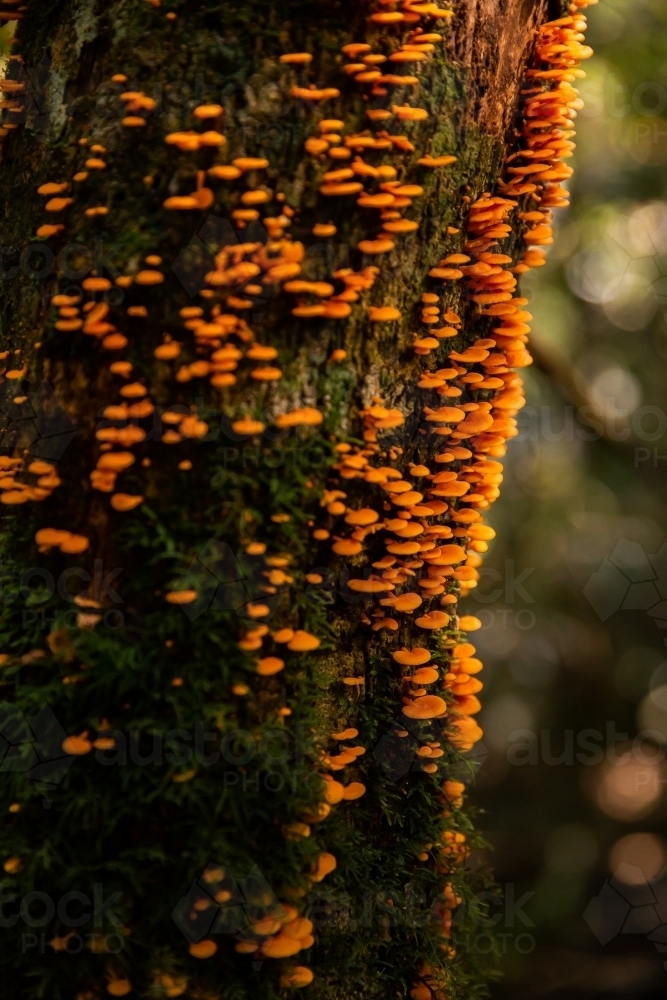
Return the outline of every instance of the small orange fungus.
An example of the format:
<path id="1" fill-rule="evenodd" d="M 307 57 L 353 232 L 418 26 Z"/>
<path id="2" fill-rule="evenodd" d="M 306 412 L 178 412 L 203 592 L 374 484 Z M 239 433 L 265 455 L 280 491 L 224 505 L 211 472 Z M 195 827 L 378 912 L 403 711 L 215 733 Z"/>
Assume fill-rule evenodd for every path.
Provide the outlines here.
<path id="1" fill-rule="evenodd" d="M 118 997 L 123 997 L 128 995 L 132 990 L 132 985 L 130 981 L 124 978 L 113 978 L 108 983 L 106 989 L 111 996 Z"/>
<path id="2" fill-rule="evenodd" d="M 437 718 L 446 714 L 447 710 L 446 702 L 438 696 L 432 695 L 426 695 L 416 699 L 410 704 L 403 707 L 402 711 L 408 718 L 419 719 L 428 719 Z"/>
<path id="3" fill-rule="evenodd" d="M 231 428 L 235 433 L 243 435 L 253 435 L 262 433 L 266 426 L 261 422 L 248 417 L 232 422 Z"/>
<path id="4" fill-rule="evenodd" d="M 161 272 L 154 270 L 143 270 L 138 272 L 135 278 L 136 283 L 142 285 L 153 285 L 162 283 L 164 280 L 164 276 Z"/>
<path id="5" fill-rule="evenodd" d="M 402 649 L 394 652 L 392 656 L 395 661 L 403 665 L 419 665 L 427 663 L 431 658 L 431 653 L 426 649 L 422 647 L 415 647 L 409 650 L 404 647 Z"/>
<path id="6" fill-rule="evenodd" d="M 480 619 L 472 615 L 464 615 L 459 618 L 459 627 L 461 631 L 468 632 L 475 631 L 481 628 L 482 626 Z"/>
<path id="7" fill-rule="evenodd" d="M 399 310 L 393 307 L 370 307 L 369 312 L 369 320 L 372 322 L 377 322 L 394 321 L 401 318 L 401 314 Z"/>
<path id="8" fill-rule="evenodd" d="M 218 117 L 223 114 L 223 107 L 217 104 L 205 104 L 197 107 L 192 112 L 193 116 L 199 120 L 204 120 Z"/>
<path id="9" fill-rule="evenodd" d="M 360 782 L 352 782 L 346 786 L 343 793 L 344 800 L 349 801 L 353 801 L 362 797 L 366 791 L 366 786 Z"/>
<path id="10" fill-rule="evenodd" d="M 378 513 L 374 510 L 370 508 L 363 508 L 350 511 L 345 518 L 345 522 L 351 525 L 360 526 L 365 526 L 373 524 L 379 519 Z"/>
<path id="11" fill-rule="evenodd" d="M 101 277 L 94 276 L 83 279 L 82 286 L 84 290 L 93 292 L 106 291 L 111 288 L 111 283 L 108 279 Z"/>
<path id="12" fill-rule="evenodd" d="M 313 981 L 314 977 L 312 970 L 305 966 L 296 966 L 288 972 L 283 973 L 280 978 L 280 987 L 287 989 L 301 988 L 308 985 Z"/>
<path id="13" fill-rule="evenodd" d="M 438 611 L 431 611 L 425 615 L 416 619 L 416 625 L 422 628 L 433 630 L 443 628 L 450 621 L 450 616 L 444 612 Z"/>
<path id="14" fill-rule="evenodd" d="M 268 656 L 257 661 L 257 673 L 262 676 L 271 676 L 283 670 L 285 665 L 284 661 L 278 657 Z"/>
<path id="15" fill-rule="evenodd" d="M 299 940 L 281 932 L 276 936 L 271 938 L 262 945 L 262 954 L 268 958 L 282 958 L 289 957 L 296 954 L 301 950 L 302 946 Z"/>
<path id="16" fill-rule="evenodd" d="M 290 53 L 281 55 L 279 61 L 284 64 L 299 65 L 306 65 L 310 63 L 313 58 L 312 54 L 305 52 L 299 53 Z"/>
<path id="17" fill-rule="evenodd" d="M 315 871 L 310 877 L 313 882 L 320 882 L 329 874 L 337 868 L 337 861 L 334 855 L 326 852 L 323 852 L 318 856 Z"/>
<path id="18" fill-rule="evenodd" d="M 50 196 L 60 194 L 69 188 L 67 182 L 60 183 L 54 182 L 48 182 L 37 188 L 37 193 L 44 196 Z"/>
<path id="19" fill-rule="evenodd" d="M 317 426 L 323 422 L 323 414 L 318 410 L 312 407 L 303 407 L 278 416 L 275 421 L 277 428 L 284 429 L 296 426 Z"/>
<path id="20" fill-rule="evenodd" d="M 252 170 L 263 169 L 269 166 L 269 162 L 266 158 L 250 157 L 242 157 L 232 160 L 233 165 L 243 172 Z"/>
<path id="21" fill-rule="evenodd" d="M 178 605 L 189 604 L 196 600 L 198 594 L 196 590 L 190 589 L 168 592 L 165 597 L 168 603 Z"/>
<path id="22" fill-rule="evenodd" d="M 292 637 L 287 643 L 287 648 L 292 651 L 299 652 L 309 652 L 318 648 L 321 644 L 321 640 L 315 636 L 303 630 L 297 630 Z"/>
<path id="23" fill-rule="evenodd" d="M 128 511 L 132 510 L 144 502 L 144 497 L 140 495 L 132 495 L 123 493 L 113 494 L 110 501 L 113 508 L 118 511 Z"/>
<path id="24" fill-rule="evenodd" d="M 212 957 L 217 952 L 218 948 L 217 943 L 210 939 L 204 939 L 190 945 L 189 952 L 194 958 L 205 959 Z"/>

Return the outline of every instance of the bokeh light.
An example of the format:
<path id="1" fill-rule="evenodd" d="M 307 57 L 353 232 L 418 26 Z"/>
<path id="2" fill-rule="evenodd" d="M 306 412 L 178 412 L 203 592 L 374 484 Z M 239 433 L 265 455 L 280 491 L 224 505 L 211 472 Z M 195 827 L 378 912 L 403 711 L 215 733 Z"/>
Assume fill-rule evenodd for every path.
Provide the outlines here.
<path id="1" fill-rule="evenodd" d="M 654 739 L 660 740 L 667 744 L 667 683 L 655 688 L 642 699 L 637 710 L 637 724 L 648 737 L 649 733 Z"/>
<path id="2" fill-rule="evenodd" d="M 616 762 L 605 764 L 597 778 L 595 789 L 595 800 L 599 809 L 610 818 L 626 822 L 642 819 L 651 813 L 661 796 L 662 790 L 661 769 L 659 761 L 629 751 Z"/>
<path id="3" fill-rule="evenodd" d="M 639 885 L 646 881 L 652 880 L 661 874 L 667 863 L 667 847 L 663 839 L 652 833 L 638 832 L 625 835 L 615 842 L 609 854 L 609 870 L 617 878 L 629 885 Z"/>

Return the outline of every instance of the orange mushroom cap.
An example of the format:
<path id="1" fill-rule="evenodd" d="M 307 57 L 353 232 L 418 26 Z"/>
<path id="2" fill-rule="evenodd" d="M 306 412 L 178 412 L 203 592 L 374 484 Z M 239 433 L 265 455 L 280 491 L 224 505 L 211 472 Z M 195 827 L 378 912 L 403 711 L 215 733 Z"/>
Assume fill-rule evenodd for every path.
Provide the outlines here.
<path id="1" fill-rule="evenodd" d="M 169 603 L 177 605 L 191 603 L 197 598 L 198 594 L 196 590 L 190 589 L 185 590 L 168 592 L 165 596 L 165 598 Z"/>
<path id="2" fill-rule="evenodd" d="M 261 676 L 271 676 L 283 670 L 285 665 L 284 661 L 278 657 L 268 656 L 257 661 L 257 673 Z"/>
<path id="3" fill-rule="evenodd" d="M 419 665 L 427 663 L 431 658 L 432 654 L 426 649 L 422 647 L 416 647 L 409 649 L 404 647 L 400 650 L 396 651 L 392 654 L 393 659 L 397 662 L 404 665 Z"/>
<path id="4" fill-rule="evenodd" d="M 297 630 L 287 644 L 287 648 L 292 651 L 299 652 L 309 652 L 318 648 L 321 644 L 321 640 L 315 636 L 303 630 Z"/>
<path id="5" fill-rule="evenodd" d="M 432 695 L 426 695 L 416 699 L 410 704 L 404 706 L 402 710 L 403 714 L 409 718 L 418 719 L 428 719 L 437 718 L 447 713 L 447 706 L 445 701 L 438 696 Z"/>
<path id="6" fill-rule="evenodd" d="M 196 958 L 203 959 L 212 957 L 217 952 L 218 948 L 217 943 L 210 939 L 204 939 L 189 946 L 189 954 Z"/>

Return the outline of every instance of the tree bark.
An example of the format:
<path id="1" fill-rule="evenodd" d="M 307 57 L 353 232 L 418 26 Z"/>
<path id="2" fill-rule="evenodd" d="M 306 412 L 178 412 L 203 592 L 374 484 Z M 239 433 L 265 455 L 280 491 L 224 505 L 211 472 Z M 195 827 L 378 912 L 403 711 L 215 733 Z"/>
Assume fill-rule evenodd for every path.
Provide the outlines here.
<path id="1" fill-rule="evenodd" d="M 424 355 L 432 372 L 488 333 L 489 324 L 459 282 L 428 278 L 444 257 L 463 252 L 470 203 L 495 190 L 504 156 L 519 134 L 519 92 L 538 26 L 561 12 L 541 0 L 458 0 L 451 18 L 426 5 L 250 0 L 213 6 L 86 0 L 28 7 L 18 26 L 7 86 L 2 168 L 4 494 L 3 735 L 9 744 L 0 835 L 11 919 L 0 944 L 9 997 L 91 1000 L 114 995 L 270 1000 L 302 984 L 318 1000 L 479 996 L 492 961 L 465 944 L 478 931 L 489 877 L 462 864 L 479 840 L 460 792 L 472 769 L 462 754 L 477 739 L 475 727 L 452 729 L 458 702 L 444 683 L 427 691 L 450 710 L 406 716 L 406 678 L 419 668 L 392 654 L 426 646 L 438 668 L 467 655 L 457 602 L 475 574 L 460 574 L 408 613 L 382 603 L 426 571 L 419 544 L 400 553 L 402 579 L 372 590 L 391 560 L 375 527 L 405 511 L 383 487 L 413 474 L 412 522 L 456 528 L 451 545 L 472 539 L 451 498 L 428 512 L 417 469 L 447 444 L 424 416 Z M 443 38 L 421 43 L 418 61 L 367 62 L 354 76 L 344 69 L 369 53 L 391 57 L 420 30 Z M 328 194 L 325 186 L 352 183 L 386 199 L 384 207 L 359 205 L 359 189 Z M 438 347 L 413 348 L 435 325 L 422 310 L 437 300 Z M 412 233 L 380 229 L 402 214 L 417 224 Z M 433 613 L 450 615 L 439 631 L 415 624 Z M 408 22 L 382 23 L 373 14 L 408 13 Z M 404 87 L 384 78 L 397 73 L 418 78 Z M 352 179 L 323 177 L 356 164 Z M 456 159 L 437 167 L 419 161 L 448 156 Z M 417 680 L 407 704 L 426 696 Z M 457 911 L 456 947 L 447 923 Z M 413 187 L 392 196 L 391 180 Z M 403 105 L 428 113 L 411 121 Z M 331 94 L 313 101 L 309 85 Z M 342 53 L 353 42 L 370 48 Z"/>

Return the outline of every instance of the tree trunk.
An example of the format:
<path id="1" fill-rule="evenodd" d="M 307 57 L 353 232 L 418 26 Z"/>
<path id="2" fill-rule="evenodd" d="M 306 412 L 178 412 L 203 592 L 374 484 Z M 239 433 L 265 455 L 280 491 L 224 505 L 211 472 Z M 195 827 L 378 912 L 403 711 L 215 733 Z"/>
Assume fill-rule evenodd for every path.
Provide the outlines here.
<path id="1" fill-rule="evenodd" d="M 83 0 L 22 9 L 4 88 L 3 229 L 3 510 L 2 734 L 5 740 L 1 846 L 7 891 L 1 950 L 8 997 L 90 1000 L 121 995 L 269 1000 L 303 985 L 316 1000 L 473 997 L 483 993 L 492 962 L 471 944 L 483 915 L 489 876 L 463 863 L 479 841 L 461 794 L 474 769 L 465 755 L 479 738 L 476 661 L 465 636 L 477 621 L 459 610 L 492 532 L 482 521 L 500 479 L 496 466 L 521 398 L 512 367 L 529 361 L 513 272 L 480 260 L 500 244 L 516 274 L 539 262 L 523 246 L 524 212 L 558 204 L 557 178 L 506 177 L 493 201 L 506 148 L 531 135 L 518 108 L 525 68 L 561 66 L 562 56 L 533 51 L 537 28 L 562 11 L 540 0 L 458 0 L 453 16 L 433 4 L 243 0 L 214 7 L 116 0 L 106 6 Z M 530 76 L 529 93 L 570 78 Z"/>

